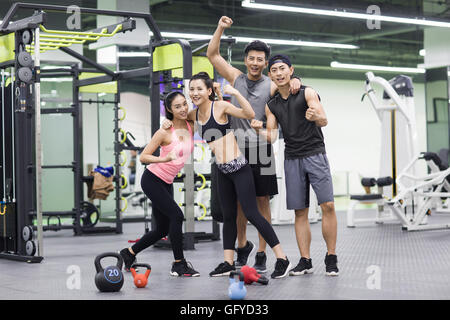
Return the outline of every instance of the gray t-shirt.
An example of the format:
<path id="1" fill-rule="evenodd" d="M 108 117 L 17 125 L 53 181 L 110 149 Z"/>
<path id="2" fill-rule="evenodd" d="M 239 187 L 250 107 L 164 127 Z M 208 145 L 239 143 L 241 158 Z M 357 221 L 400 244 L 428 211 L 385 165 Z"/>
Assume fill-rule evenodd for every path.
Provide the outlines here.
<path id="1" fill-rule="evenodd" d="M 240 74 L 236 79 L 233 86 L 241 93 L 243 97 L 247 99 L 255 112 L 255 119 L 262 121 L 266 121 L 265 110 L 265 106 L 270 99 L 270 95 L 271 81 L 269 77 L 264 75 L 257 81 L 248 80 L 247 74 Z M 264 145 L 268 143 L 264 138 L 260 138 L 251 127 L 250 124 L 251 120 L 235 118 L 236 117 L 230 117 L 231 126 L 234 130 L 234 132 L 240 147 L 255 147 L 257 144 Z M 241 107 L 236 98 L 232 95 L 231 100 L 232 104 L 239 108 Z"/>

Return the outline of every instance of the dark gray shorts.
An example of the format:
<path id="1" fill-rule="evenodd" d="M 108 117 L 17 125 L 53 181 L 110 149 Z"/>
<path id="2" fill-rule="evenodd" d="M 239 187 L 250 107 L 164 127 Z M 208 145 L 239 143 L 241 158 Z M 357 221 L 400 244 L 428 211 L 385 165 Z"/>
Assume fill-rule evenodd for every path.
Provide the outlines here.
<path id="1" fill-rule="evenodd" d="M 295 159 L 285 159 L 284 162 L 286 193 L 287 209 L 294 210 L 303 209 L 309 207 L 310 191 L 310 185 L 311 185 L 317 197 L 319 205 L 326 202 L 333 202 L 334 200 L 332 180 L 328 160 L 325 154 L 318 154 L 307 157 Z"/>

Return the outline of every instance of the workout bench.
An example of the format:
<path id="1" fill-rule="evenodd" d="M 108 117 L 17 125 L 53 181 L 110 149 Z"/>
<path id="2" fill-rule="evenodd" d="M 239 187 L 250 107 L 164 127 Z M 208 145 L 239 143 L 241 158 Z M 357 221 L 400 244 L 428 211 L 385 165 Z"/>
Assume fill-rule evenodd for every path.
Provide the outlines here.
<path id="1" fill-rule="evenodd" d="M 383 196 L 383 187 L 388 186 L 393 184 L 393 179 L 388 176 L 386 177 L 381 177 L 377 179 L 373 178 L 362 178 L 361 183 L 365 190 L 367 194 L 351 195 L 350 198 L 350 202 L 349 207 L 347 211 L 347 227 L 355 227 L 355 223 L 366 222 L 384 223 L 382 222 L 397 220 L 390 215 L 388 217 L 384 212 L 385 207 L 387 200 Z M 377 210 L 375 218 L 355 218 L 355 209 L 358 204 L 373 204 L 377 204 Z M 371 193 L 370 188 L 378 185 L 378 193 Z"/>

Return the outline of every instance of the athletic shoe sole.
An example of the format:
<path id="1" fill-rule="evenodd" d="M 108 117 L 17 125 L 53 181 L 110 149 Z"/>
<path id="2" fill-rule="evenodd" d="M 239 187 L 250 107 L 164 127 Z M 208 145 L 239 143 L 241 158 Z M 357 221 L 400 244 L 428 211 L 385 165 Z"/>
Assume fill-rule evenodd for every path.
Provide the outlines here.
<path id="1" fill-rule="evenodd" d="M 267 271 L 267 269 L 259 269 L 255 267 L 252 267 L 259 273 L 266 273 Z"/>
<path id="2" fill-rule="evenodd" d="M 274 279 L 278 279 L 286 277 L 287 273 L 288 274 L 291 267 L 291 263 L 289 263 L 288 267 L 286 269 L 285 273 L 282 275 L 274 277 Z"/>
<path id="3" fill-rule="evenodd" d="M 224 273 L 211 275 L 209 276 L 214 277 L 229 276 L 231 272 L 231 271 L 229 271 Z"/>
<path id="4" fill-rule="evenodd" d="M 306 269 L 302 271 L 292 271 L 292 269 L 289 273 L 290 276 L 297 276 L 307 274 L 311 274 L 313 273 L 312 268 L 310 269 Z"/>
<path id="5" fill-rule="evenodd" d="M 197 277 L 201 275 L 199 273 L 195 274 L 181 274 L 181 275 L 176 272 L 170 272 L 170 275 L 176 277 Z"/>
<path id="6" fill-rule="evenodd" d="M 339 272 L 332 271 L 330 272 L 326 272 L 326 275 L 329 276 L 338 276 L 339 274 Z"/>

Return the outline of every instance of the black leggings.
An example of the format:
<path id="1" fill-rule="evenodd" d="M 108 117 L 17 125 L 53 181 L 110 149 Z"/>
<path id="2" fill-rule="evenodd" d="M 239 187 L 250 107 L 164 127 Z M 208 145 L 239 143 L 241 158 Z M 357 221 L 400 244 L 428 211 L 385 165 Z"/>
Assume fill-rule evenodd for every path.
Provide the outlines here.
<path id="1" fill-rule="evenodd" d="M 132 246 L 132 250 L 136 254 L 150 246 L 167 235 L 169 235 L 175 260 L 180 260 L 184 258 L 183 251 L 183 243 L 182 226 L 184 217 L 183 213 L 173 198 L 173 184 L 168 184 L 146 169 L 141 180 L 141 186 L 143 191 L 152 202 L 152 219 L 155 219 L 156 229 L 149 232 L 142 236 L 140 240 Z"/>
<path id="2" fill-rule="evenodd" d="M 261 235 L 271 248 L 280 243 L 270 223 L 262 216 L 257 207 L 255 186 L 252 174 L 252 168 L 247 164 L 236 172 L 225 174 L 218 169 L 218 192 L 220 199 L 220 204 L 222 208 L 224 221 L 223 226 L 223 246 L 224 250 L 234 250 L 237 236 L 237 227 L 236 223 L 237 213 L 237 201 L 239 201 L 246 217 L 256 228 Z"/>

